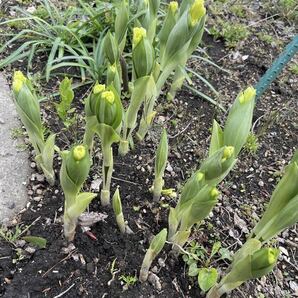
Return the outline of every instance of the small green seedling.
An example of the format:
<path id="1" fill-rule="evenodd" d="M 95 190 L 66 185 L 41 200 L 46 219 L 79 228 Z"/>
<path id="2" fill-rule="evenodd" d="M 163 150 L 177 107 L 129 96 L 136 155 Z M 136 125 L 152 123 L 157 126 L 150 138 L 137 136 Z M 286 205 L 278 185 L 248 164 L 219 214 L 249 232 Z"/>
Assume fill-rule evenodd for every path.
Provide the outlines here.
<path id="1" fill-rule="evenodd" d="M 67 127 L 71 126 L 74 122 L 75 121 L 75 117 L 70 116 L 74 111 L 74 109 L 71 109 L 71 105 L 74 98 L 74 93 L 72 87 L 72 79 L 65 77 L 61 83 L 59 87 L 60 99 L 60 103 L 55 105 L 58 115 L 63 122 L 66 127 Z"/>
<path id="2" fill-rule="evenodd" d="M 212 265 L 213 262 L 224 259 L 232 259 L 227 249 L 221 248 L 221 243 L 218 241 L 213 244 L 211 252 L 208 256 L 207 250 L 196 242 L 192 241 L 190 244 L 190 246 L 185 249 L 182 257 L 184 261 L 188 266 L 188 276 L 193 277 L 197 277 L 198 283 L 201 289 L 206 293 L 210 288 L 214 286 L 218 278 L 218 274 L 217 269 L 213 268 Z M 218 259 L 214 260 L 214 256 L 219 255 Z"/>
<path id="3" fill-rule="evenodd" d="M 124 284 L 124 290 L 127 290 L 130 286 L 134 286 L 135 284 L 138 280 L 136 276 L 128 275 L 121 275 L 119 278 L 119 280 L 124 282 L 125 286 Z"/>

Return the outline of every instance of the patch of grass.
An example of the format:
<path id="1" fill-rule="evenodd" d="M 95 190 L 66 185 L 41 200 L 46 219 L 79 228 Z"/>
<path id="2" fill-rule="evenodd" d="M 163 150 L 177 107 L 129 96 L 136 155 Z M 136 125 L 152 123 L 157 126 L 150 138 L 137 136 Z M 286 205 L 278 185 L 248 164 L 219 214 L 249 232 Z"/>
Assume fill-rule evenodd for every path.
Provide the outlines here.
<path id="1" fill-rule="evenodd" d="M 256 34 L 260 40 L 266 43 L 271 44 L 274 42 L 274 38 L 270 35 L 262 32 L 259 32 Z"/>
<path id="2" fill-rule="evenodd" d="M 246 25 L 240 23 L 224 21 L 219 19 L 216 25 L 215 25 L 210 29 L 210 33 L 216 38 L 223 38 L 225 42 L 228 47 L 236 47 L 239 42 L 244 40 L 250 35 L 250 31 L 247 29 Z"/>
<path id="3" fill-rule="evenodd" d="M 39 5 L 33 13 L 33 15 L 40 18 L 44 20 L 48 18 L 48 16 L 49 16 L 47 11 L 43 5 Z"/>
<path id="4" fill-rule="evenodd" d="M 298 4 L 296 0 L 280 0 L 278 3 L 277 7 L 280 11 L 282 15 L 286 18 L 290 20 L 298 20 Z"/>
<path id="5" fill-rule="evenodd" d="M 244 149 L 249 153 L 253 155 L 255 155 L 259 147 L 258 139 L 256 135 L 252 133 L 250 133 L 248 137 L 245 146 L 244 144 Z"/>
<path id="6" fill-rule="evenodd" d="M 236 5 L 232 5 L 230 9 L 231 12 L 236 16 L 241 18 L 245 17 L 245 10 L 243 6 L 242 5 L 234 4 Z"/>

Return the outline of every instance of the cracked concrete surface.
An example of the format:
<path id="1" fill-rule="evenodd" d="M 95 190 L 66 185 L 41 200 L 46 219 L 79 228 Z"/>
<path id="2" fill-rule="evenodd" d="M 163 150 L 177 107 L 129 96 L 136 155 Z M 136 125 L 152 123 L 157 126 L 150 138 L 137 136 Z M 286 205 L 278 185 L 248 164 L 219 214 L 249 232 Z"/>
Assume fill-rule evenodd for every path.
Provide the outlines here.
<path id="1" fill-rule="evenodd" d="M 5 222 L 12 218 L 16 214 L 27 204 L 27 193 L 26 184 L 30 171 L 28 156 L 28 152 L 21 148 L 21 144 L 24 144 L 22 138 L 12 139 L 12 132 L 21 127 L 14 104 L 12 100 L 10 89 L 3 75 L 0 72 L 0 224 Z"/>

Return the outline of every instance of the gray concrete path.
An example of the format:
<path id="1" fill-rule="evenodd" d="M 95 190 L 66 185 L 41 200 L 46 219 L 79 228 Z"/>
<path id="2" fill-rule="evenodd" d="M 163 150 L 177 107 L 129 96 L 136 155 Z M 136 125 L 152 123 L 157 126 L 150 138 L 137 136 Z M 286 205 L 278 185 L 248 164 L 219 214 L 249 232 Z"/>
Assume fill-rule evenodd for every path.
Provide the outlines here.
<path id="1" fill-rule="evenodd" d="M 23 142 L 21 138 L 15 139 L 12 138 L 12 132 L 16 131 L 16 129 L 22 127 L 18 119 L 14 104 L 11 97 L 10 89 L 3 75 L 0 72 L 0 224 L 10 219 L 26 205 L 27 201 L 27 194 L 26 183 L 28 180 L 28 176 L 30 173 L 30 168 L 27 151 L 21 151 L 17 146 Z"/>

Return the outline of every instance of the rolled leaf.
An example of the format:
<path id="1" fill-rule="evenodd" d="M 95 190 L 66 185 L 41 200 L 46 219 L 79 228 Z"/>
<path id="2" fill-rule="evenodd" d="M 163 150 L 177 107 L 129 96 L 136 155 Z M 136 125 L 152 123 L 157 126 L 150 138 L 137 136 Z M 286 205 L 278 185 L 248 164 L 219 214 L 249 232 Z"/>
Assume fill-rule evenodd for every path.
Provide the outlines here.
<path id="1" fill-rule="evenodd" d="M 235 156 L 239 156 L 238 155 L 241 149 L 246 142 L 246 141 L 251 129 L 253 112 L 255 101 L 256 90 L 252 87 L 248 87 L 243 93 L 241 92 L 238 96 L 231 108 L 226 122 L 223 134 L 223 144 L 227 146 L 233 146 L 235 149 Z"/>
<path id="2" fill-rule="evenodd" d="M 296 156 L 295 154 L 290 164 L 286 168 L 285 173 L 275 189 L 271 197 L 269 204 L 266 209 L 266 210 L 261 219 L 253 230 L 253 234 L 257 235 L 258 239 L 263 233 L 263 237 L 265 236 L 262 231 L 266 227 L 267 230 L 266 235 L 267 233 L 266 239 L 268 238 L 269 234 L 268 228 L 271 227 L 267 224 L 271 221 L 277 216 L 280 218 L 284 217 L 285 220 L 287 218 L 287 214 L 284 210 L 289 203 L 298 195 L 298 164 L 296 160 Z M 291 215 L 295 217 L 295 216 L 291 211 Z M 290 205 L 294 206 L 295 202 Z M 281 210 L 284 213 L 280 214 Z"/>

